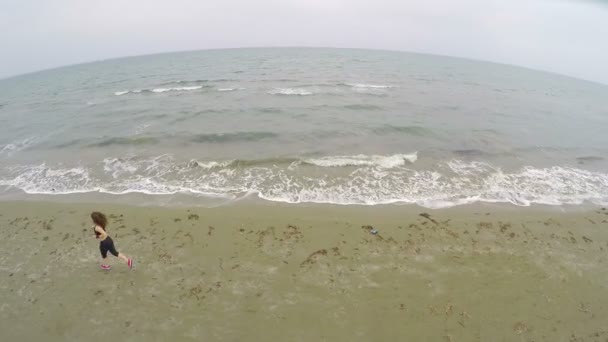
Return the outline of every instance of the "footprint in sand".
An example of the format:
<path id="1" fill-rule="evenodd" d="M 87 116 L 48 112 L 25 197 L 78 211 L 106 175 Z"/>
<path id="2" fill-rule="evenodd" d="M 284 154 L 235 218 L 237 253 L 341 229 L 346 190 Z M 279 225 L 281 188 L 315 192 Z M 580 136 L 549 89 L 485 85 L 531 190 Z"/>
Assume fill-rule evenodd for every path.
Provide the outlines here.
<path id="1" fill-rule="evenodd" d="M 285 228 L 281 229 L 280 234 L 277 234 L 277 229 L 271 226 L 257 233 L 258 238 L 256 243 L 258 248 L 268 255 L 277 255 L 283 258 L 290 257 L 293 253 L 296 246 L 301 240 L 303 238 L 303 234 L 297 226 L 291 225 L 287 225 Z"/>
<path id="2" fill-rule="evenodd" d="M 312 265 L 317 263 L 319 259 L 325 256 L 327 256 L 328 253 L 326 249 L 322 249 L 314 252 L 307 257 L 300 265 L 300 267 L 303 267 Z"/>
<path id="3" fill-rule="evenodd" d="M 49 220 L 47 223 L 47 221 L 43 221 L 42 225 L 43 229 L 47 230 L 51 230 L 53 229 L 52 224 L 53 220 Z"/>

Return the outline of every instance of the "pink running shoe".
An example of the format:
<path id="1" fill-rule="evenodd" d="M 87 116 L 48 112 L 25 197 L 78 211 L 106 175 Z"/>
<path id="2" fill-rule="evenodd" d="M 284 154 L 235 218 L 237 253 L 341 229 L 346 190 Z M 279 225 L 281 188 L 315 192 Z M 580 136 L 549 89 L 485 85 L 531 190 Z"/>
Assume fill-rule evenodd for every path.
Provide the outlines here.
<path id="1" fill-rule="evenodd" d="M 106 270 L 110 270 L 111 268 L 111 266 L 110 265 L 102 264 L 100 265 L 101 269 Z"/>
<path id="2" fill-rule="evenodd" d="M 132 259 L 128 259 L 128 262 L 127 262 L 129 269 L 132 269 L 133 263 Z"/>

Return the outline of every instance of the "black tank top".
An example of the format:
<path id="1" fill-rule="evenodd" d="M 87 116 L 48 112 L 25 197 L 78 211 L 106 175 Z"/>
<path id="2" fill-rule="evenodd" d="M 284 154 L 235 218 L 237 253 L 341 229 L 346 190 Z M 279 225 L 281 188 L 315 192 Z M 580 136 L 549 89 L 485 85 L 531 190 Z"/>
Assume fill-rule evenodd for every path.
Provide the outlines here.
<path id="1" fill-rule="evenodd" d="M 94 226 L 93 228 L 96 238 L 99 238 L 101 234 L 102 233 L 100 233 L 94 229 L 98 226 Z M 105 228 L 101 227 L 106 233 L 107 235 L 107 230 L 106 232 Z"/>

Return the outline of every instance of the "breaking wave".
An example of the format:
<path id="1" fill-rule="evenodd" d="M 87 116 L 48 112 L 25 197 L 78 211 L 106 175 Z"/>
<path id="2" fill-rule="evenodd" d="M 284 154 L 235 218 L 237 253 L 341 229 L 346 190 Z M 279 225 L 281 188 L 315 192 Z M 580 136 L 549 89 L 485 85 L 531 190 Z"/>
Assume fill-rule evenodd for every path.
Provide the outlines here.
<path id="1" fill-rule="evenodd" d="M 383 168 L 390 168 L 398 166 L 402 166 L 406 164 L 406 162 L 413 163 L 417 161 L 417 153 L 411 154 L 398 154 L 387 156 L 375 155 L 369 156 L 365 155 L 345 156 L 339 156 L 325 157 L 317 159 L 310 159 L 303 161 L 306 163 L 318 166 L 327 167 L 362 166 L 375 166 Z"/>
<path id="2" fill-rule="evenodd" d="M 129 94 L 152 93 L 178 92 L 183 91 L 191 91 L 200 90 L 209 86 L 198 85 L 194 86 L 186 86 L 180 87 L 162 88 L 144 89 L 128 90 L 115 92 L 114 95 L 119 96 Z"/>
<path id="3" fill-rule="evenodd" d="M 245 90 L 245 88 L 218 88 L 217 91 L 222 92 L 230 92 L 234 91 Z"/>
<path id="4" fill-rule="evenodd" d="M 312 159 L 290 158 L 214 161 L 178 161 L 168 154 L 152 158 L 108 158 L 98 165 L 63 166 L 46 164 L 13 166 L 0 169 L 0 186 L 18 189 L 30 194 L 65 194 L 89 192 L 99 192 L 113 194 L 138 193 L 162 195 L 179 193 L 237 198 L 246 194 L 256 194 L 260 199 L 290 203 L 319 203 L 372 205 L 394 203 L 411 203 L 430 208 L 440 208 L 476 202 L 509 203 L 520 206 L 528 206 L 535 203 L 552 205 L 577 204 L 588 202 L 605 205 L 608 201 L 608 174 L 561 166 L 538 168 L 527 166 L 508 173 L 488 163 L 454 160 L 438 163 L 431 169 L 416 169 L 417 153 L 382 156 L 330 156 Z"/>
<path id="5" fill-rule="evenodd" d="M 344 83 L 344 85 L 349 86 L 355 88 L 359 88 L 366 89 L 364 88 L 375 89 L 385 89 L 394 88 L 397 86 L 389 85 L 370 84 L 360 83 Z"/>
<path id="6" fill-rule="evenodd" d="M 311 95 L 315 94 L 313 92 L 305 89 L 299 88 L 275 88 L 269 91 L 268 90 L 268 94 L 273 95 L 297 95 L 302 96 Z"/>
<path id="7" fill-rule="evenodd" d="M 30 146 L 35 142 L 36 138 L 31 137 L 33 138 L 28 138 L 14 141 L 10 143 L 4 145 L 0 145 L 0 156 L 4 155 L 6 156 L 10 156 L 29 147 Z"/>

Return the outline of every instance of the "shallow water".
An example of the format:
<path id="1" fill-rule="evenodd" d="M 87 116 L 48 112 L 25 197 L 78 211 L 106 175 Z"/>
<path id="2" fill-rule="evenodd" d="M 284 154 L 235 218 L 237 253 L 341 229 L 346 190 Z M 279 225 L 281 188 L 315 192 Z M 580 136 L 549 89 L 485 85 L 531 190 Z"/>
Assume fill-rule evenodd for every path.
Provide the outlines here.
<path id="1" fill-rule="evenodd" d="M 135 192 L 160 195 L 189 194 L 195 203 L 200 196 L 232 200 L 250 195 L 273 201 L 353 204 L 412 203 L 435 208 L 481 201 L 528 205 L 532 203 L 555 204 L 608 203 L 608 136 L 602 131 L 608 124 L 606 101 L 608 86 L 515 67 L 443 57 L 392 52 L 333 49 L 238 49 L 167 54 L 112 60 L 57 69 L 0 81 L 0 189 L 37 194 L 63 194 L 89 192 L 120 194 Z"/>

